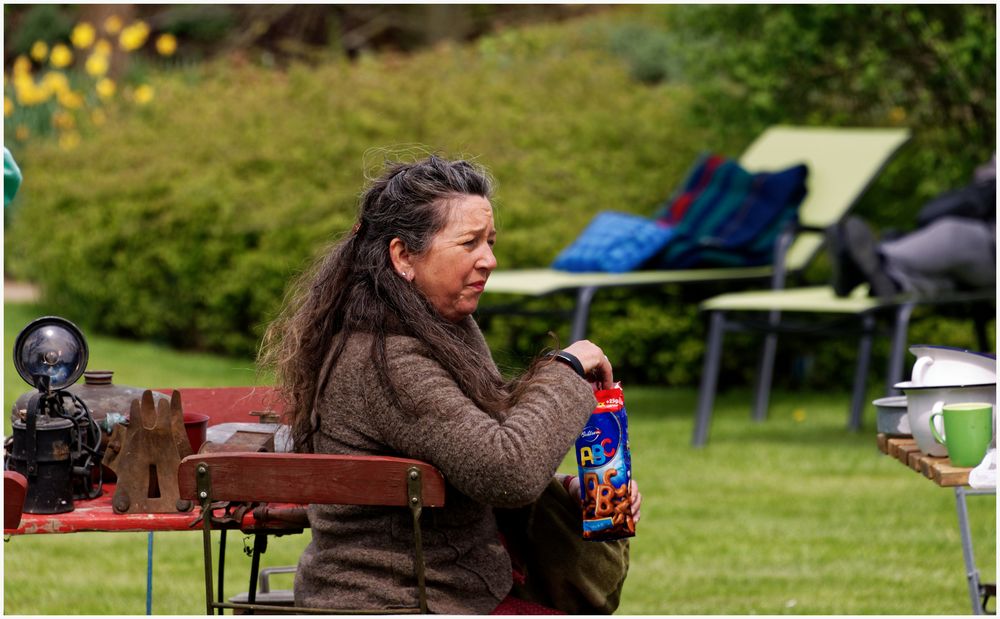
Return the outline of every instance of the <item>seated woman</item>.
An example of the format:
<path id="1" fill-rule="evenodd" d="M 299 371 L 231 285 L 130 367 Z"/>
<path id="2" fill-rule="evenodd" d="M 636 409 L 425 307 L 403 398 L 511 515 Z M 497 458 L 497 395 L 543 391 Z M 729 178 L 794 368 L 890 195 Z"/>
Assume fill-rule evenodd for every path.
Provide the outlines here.
<path id="1" fill-rule="evenodd" d="M 577 368 L 555 357 L 542 357 L 517 379 L 504 381 L 472 316 L 496 262 L 492 249 L 496 238 L 489 174 L 470 163 L 431 157 L 414 163 L 393 165 L 362 194 L 356 227 L 299 280 L 291 300 L 266 336 L 263 360 L 276 368 L 297 452 L 390 455 L 425 460 L 441 470 L 448 485 L 445 508 L 424 511 L 423 537 L 429 610 L 440 614 L 484 614 L 496 610 L 512 589 L 511 560 L 498 537 L 493 508 L 530 504 L 543 492 L 595 406 L 594 388 L 612 385 L 612 367 L 600 348 L 589 341 L 577 341 L 563 351 L 579 361 Z M 300 559 L 295 582 L 295 604 L 302 607 L 377 608 L 414 606 L 417 595 L 412 568 L 412 531 L 409 511 L 380 507 L 312 505 L 308 512 L 313 538 Z M 633 483 L 633 518 L 638 521 L 641 498 Z M 579 496 L 579 480 L 571 479 L 566 485 Z"/>

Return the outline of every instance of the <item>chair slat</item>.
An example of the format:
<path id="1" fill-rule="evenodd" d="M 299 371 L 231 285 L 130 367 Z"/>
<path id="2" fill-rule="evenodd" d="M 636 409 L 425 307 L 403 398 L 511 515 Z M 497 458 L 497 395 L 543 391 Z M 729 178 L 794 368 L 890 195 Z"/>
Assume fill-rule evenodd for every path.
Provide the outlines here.
<path id="1" fill-rule="evenodd" d="M 338 504 L 408 506 L 407 482 L 410 466 L 420 469 L 423 480 L 422 502 L 425 507 L 444 506 L 444 479 L 436 468 L 424 462 L 409 459 L 383 456 L 358 456 L 315 454 L 246 453 L 195 454 L 181 461 L 178 477 L 181 497 L 197 501 L 196 470 L 200 462 L 210 466 L 212 499 L 226 501 L 262 501 L 307 504 Z"/>

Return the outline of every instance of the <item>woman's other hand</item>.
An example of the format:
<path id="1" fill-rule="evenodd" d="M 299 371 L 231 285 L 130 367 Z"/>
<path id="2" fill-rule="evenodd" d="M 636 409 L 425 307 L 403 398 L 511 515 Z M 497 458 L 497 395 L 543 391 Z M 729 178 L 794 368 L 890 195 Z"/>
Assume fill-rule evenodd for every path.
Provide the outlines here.
<path id="1" fill-rule="evenodd" d="M 580 477 L 573 475 L 575 476 L 570 476 L 565 486 L 570 496 L 576 499 L 582 508 L 583 502 L 581 494 Z"/>
<path id="2" fill-rule="evenodd" d="M 637 483 L 635 480 L 631 480 L 629 484 L 629 488 L 631 507 L 631 512 L 634 522 L 637 523 L 640 519 L 640 510 L 642 498 L 641 492 L 639 491 Z"/>
<path id="3" fill-rule="evenodd" d="M 587 340 L 580 340 L 565 348 L 564 351 L 575 356 L 581 363 L 585 374 L 590 382 L 594 383 L 597 389 L 607 389 L 613 386 L 613 371 L 610 362 L 600 347 Z"/>

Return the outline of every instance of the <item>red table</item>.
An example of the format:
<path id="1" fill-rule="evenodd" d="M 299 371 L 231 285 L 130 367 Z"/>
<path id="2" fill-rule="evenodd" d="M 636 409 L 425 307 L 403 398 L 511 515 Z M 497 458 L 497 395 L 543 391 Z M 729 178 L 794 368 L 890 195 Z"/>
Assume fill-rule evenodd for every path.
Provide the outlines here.
<path id="1" fill-rule="evenodd" d="M 138 513 L 121 514 L 113 512 L 112 501 L 116 486 L 112 483 L 105 483 L 103 495 L 91 500 L 76 500 L 74 511 L 58 514 L 22 514 L 20 526 L 16 529 L 4 529 L 4 535 L 49 534 L 88 532 L 140 532 L 201 530 L 199 524 L 194 524 L 200 513 L 200 509 L 197 505 L 189 512 L 159 513 L 154 514 Z M 249 510 L 244 516 L 239 526 L 234 524 L 230 527 L 248 531 L 255 529 L 280 530 L 287 529 L 296 530 L 300 528 L 275 520 L 258 521 Z M 215 510 L 215 514 L 222 515 L 222 510 Z"/>
<path id="2" fill-rule="evenodd" d="M 4 535 L 41 534 L 85 532 L 103 532 L 182 531 L 192 529 L 190 525 L 200 512 L 197 507 L 188 512 L 157 514 L 118 514 L 113 511 L 111 503 L 115 490 L 115 484 L 105 483 L 102 495 L 95 499 L 86 501 L 76 500 L 73 511 L 61 514 L 23 514 L 20 526 L 16 529 L 4 529 Z M 234 422 L 256 423 L 259 419 L 253 412 L 270 410 L 281 412 L 272 387 L 180 388 L 181 400 L 185 412 L 203 413 L 209 416 L 209 426 Z M 252 515 L 248 514 L 243 523 L 245 527 L 263 526 L 254 521 Z M 155 389 L 169 396 L 173 389 Z"/>
<path id="3" fill-rule="evenodd" d="M 58 514 L 22 514 L 19 526 L 15 529 L 4 529 L 4 535 L 55 534 L 86 532 L 149 532 L 149 549 L 147 571 L 147 614 L 151 614 L 152 534 L 156 531 L 201 531 L 200 527 L 193 524 L 200 513 L 198 505 L 188 512 L 119 514 L 111 508 L 116 484 L 105 482 L 101 496 L 91 500 L 74 500 L 74 511 Z M 233 422 L 255 423 L 260 419 L 250 413 L 261 411 L 281 411 L 276 402 L 273 389 L 269 387 L 227 387 L 223 388 L 180 388 L 182 402 L 185 412 L 195 412 L 209 415 L 209 426 Z M 301 531 L 301 527 L 278 521 L 257 521 L 252 511 L 247 511 L 239 525 L 233 524 L 229 527 L 244 530 L 263 529 L 293 532 Z M 172 389 L 156 389 L 170 396 Z M 221 509 L 215 512 L 221 515 Z"/>

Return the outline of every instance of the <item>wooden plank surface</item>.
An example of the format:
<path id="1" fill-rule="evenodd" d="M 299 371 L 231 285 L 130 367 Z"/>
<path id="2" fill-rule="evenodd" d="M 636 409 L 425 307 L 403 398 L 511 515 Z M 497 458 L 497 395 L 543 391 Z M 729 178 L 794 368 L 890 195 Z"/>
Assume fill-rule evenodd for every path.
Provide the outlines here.
<path id="1" fill-rule="evenodd" d="M 953 466 L 947 457 L 936 457 L 922 453 L 913 438 L 889 437 L 880 433 L 877 437 L 878 448 L 883 453 L 899 461 L 904 465 L 943 487 L 963 486 L 968 484 L 968 478 L 972 467 L 959 467 Z"/>

